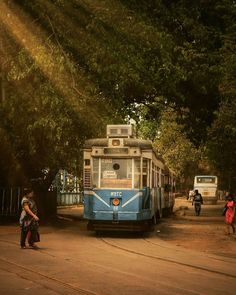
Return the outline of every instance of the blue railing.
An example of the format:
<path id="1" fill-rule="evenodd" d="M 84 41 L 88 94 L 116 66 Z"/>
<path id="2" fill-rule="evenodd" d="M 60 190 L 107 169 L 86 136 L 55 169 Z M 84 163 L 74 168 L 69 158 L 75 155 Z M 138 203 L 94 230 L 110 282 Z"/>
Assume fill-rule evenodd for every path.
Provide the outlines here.
<path id="1" fill-rule="evenodd" d="M 82 193 L 80 192 L 59 192 L 57 195 L 57 206 L 70 206 L 82 204 L 83 200 L 82 199 Z"/>

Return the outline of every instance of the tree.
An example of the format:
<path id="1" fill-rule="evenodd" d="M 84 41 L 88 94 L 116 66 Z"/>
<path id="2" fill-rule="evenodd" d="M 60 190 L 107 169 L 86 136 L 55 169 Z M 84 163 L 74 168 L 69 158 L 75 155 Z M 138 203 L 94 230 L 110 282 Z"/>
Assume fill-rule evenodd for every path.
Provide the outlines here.
<path id="1" fill-rule="evenodd" d="M 236 120 L 236 99 L 227 100 L 222 102 L 219 110 L 216 115 L 217 117 L 211 127 L 209 131 L 209 139 L 207 144 L 208 150 L 208 156 L 213 166 L 221 178 L 222 185 L 221 183 L 222 188 L 227 189 L 236 189 L 235 185 L 236 173 L 236 128 L 235 124 Z"/>
<path id="2" fill-rule="evenodd" d="M 22 179 L 41 179 L 45 188 L 49 187 L 56 173 L 59 168 L 66 168 L 70 171 L 81 173 L 81 149 L 85 139 L 105 130 L 106 121 L 112 112 L 112 108 L 107 106 L 104 99 L 94 95 L 87 96 L 83 94 L 78 95 L 75 81 L 67 79 L 69 73 L 73 72 L 73 65 L 70 61 L 69 56 L 65 55 L 62 49 L 46 39 L 39 44 L 36 33 L 30 44 L 23 48 L 14 38 L 21 31 L 19 23 L 19 31 L 15 31 L 13 36 L 6 30 L 1 30 L 1 49 L 6 56 L 3 70 L 6 78 L 6 99 L 1 101 L 0 110 L 0 126 L 10 148 L 11 157 L 20 168 L 21 176 L 10 178 L 14 184 L 21 184 Z M 2 175 L 9 175 L 6 171 L 2 170 Z M 3 160 L 7 154 L 1 154 Z M 74 79 L 78 79 L 77 75 L 73 74 Z M 5 23 L 7 27 L 12 24 Z M 49 56 L 45 55 L 48 51 Z"/>
<path id="3" fill-rule="evenodd" d="M 221 80 L 219 84 L 219 90 L 221 94 L 221 103 L 219 108 L 215 114 L 215 120 L 209 129 L 207 145 L 208 156 L 210 161 L 216 172 L 220 177 L 222 189 L 236 190 L 236 186 L 235 182 L 236 178 L 236 129 L 235 125 L 236 119 L 236 60 L 235 52 L 236 48 L 236 41 L 235 24 L 230 17 L 233 13 L 236 14 L 236 8 L 234 4 L 231 12 L 227 15 L 223 15 L 228 24 L 227 28 L 225 30 L 225 34 L 223 40 L 223 45 L 221 49 L 221 53 L 222 57 L 220 65 L 221 71 Z"/>
<path id="4" fill-rule="evenodd" d="M 144 137 L 148 137 L 148 131 L 151 136 L 154 142 L 154 146 L 158 154 L 165 160 L 166 164 L 176 176 L 182 184 L 184 183 L 189 189 L 192 184 L 193 178 L 199 170 L 199 164 L 201 155 L 199 151 L 190 141 L 187 137 L 184 130 L 184 126 L 177 123 L 177 115 L 175 111 L 171 108 L 167 107 L 163 112 L 158 124 L 153 123 L 150 129 L 150 123 L 143 122 L 141 125 L 140 132 L 146 136 Z M 155 131 L 155 138 L 153 136 Z"/>
<path id="5" fill-rule="evenodd" d="M 171 122 L 175 131 L 173 135 L 166 127 L 170 137 L 176 138 L 184 154 L 188 146 L 192 152 L 192 143 L 200 150 L 207 138 L 207 129 L 214 120 L 221 101 L 225 97 L 234 97 L 225 93 L 234 85 L 235 51 L 235 1 L 221 0 L 212 1 L 164 0 L 147 1 L 143 0 L 67 1 L 63 0 L 43 1 L 10 0 L 0 2 L 0 26 L 1 75 L 4 79 L 4 98 L 1 102 L 0 111 L 0 125 L 13 149 L 13 158 L 18 161 L 26 175 L 37 178 L 45 167 L 50 167 L 50 171 L 67 166 L 75 167 L 81 161 L 76 158 L 85 138 L 102 134 L 106 123 L 122 123 L 128 118 L 133 118 L 138 122 L 143 119 L 142 130 L 146 134 L 155 139 L 155 130 L 159 130 L 161 121 L 161 113 L 168 106 L 174 109 L 175 121 Z"/>
<path id="6" fill-rule="evenodd" d="M 156 99 L 162 97 L 174 106 L 178 113 L 178 121 L 186 126 L 186 134 L 195 145 L 199 145 L 207 139 L 207 129 L 214 120 L 214 112 L 218 107 L 220 101 L 219 82 L 221 78 L 221 68 L 219 64 L 224 37 L 229 27 L 233 26 L 233 19 L 235 12 L 234 4 L 227 0 L 207 1 L 209 2 L 180 0 L 172 1 L 163 0 L 147 1 L 142 0 L 98 1 L 42 1 L 32 2 L 15 0 L 25 13 L 32 18 L 37 19 L 41 30 L 70 57 L 79 79 L 84 81 L 81 86 L 87 88 L 101 99 L 105 98 L 123 117 L 133 115 L 137 104 L 145 103 L 150 109 L 149 116 L 156 113 L 157 108 Z"/>
<path id="7" fill-rule="evenodd" d="M 205 141 L 207 137 L 207 129 L 214 120 L 214 111 L 218 109 L 218 106 L 221 100 L 221 93 L 219 90 L 219 86 L 222 76 L 222 68 L 221 66 L 222 54 L 221 50 L 224 45 L 225 39 L 232 35 L 235 30 L 235 20 L 236 10 L 234 1 L 223 0 L 205 1 L 199 1 L 177 0 L 173 1 L 165 0 L 146 1 L 144 0 L 122 0 L 121 2 L 139 15 L 152 26 L 156 28 L 164 34 L 168 36 L 169 44 L 172 44 L 172 50 L 167 51 L 170 58 L 172 72 L 168 66 L 169 73 L 175 73 L 170 75 L 167 81 L 166 90 L 162 95 L 170 102 L 174 102 L 179 114 L 178 119 L 180 123 L 186 125 L 186 134 L 195 145 L 199 145 Z M 151 57 L 155 60 L 155 56 Z"/>

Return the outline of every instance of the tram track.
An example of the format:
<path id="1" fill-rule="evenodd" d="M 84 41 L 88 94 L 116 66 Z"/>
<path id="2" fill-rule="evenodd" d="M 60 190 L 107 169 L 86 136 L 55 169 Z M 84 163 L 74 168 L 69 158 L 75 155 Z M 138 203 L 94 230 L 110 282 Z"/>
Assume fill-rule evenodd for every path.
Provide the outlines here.
<path id="1" fill-rule="evenodd" d="M 223 259 L 223 256 L 221 259 L 221 256 L 216 257 L 215 255 L 214 257 L 211 255 L 206 255 L 211 259 L 212 259 L 223 262 L 228 263 L 234 264 L 235 266 L 235 261 L 232 261 L 232 258 L 231 258 L 227 260 Z M 167 249 L 173 249 L 172 247 L 164 246 L 158 243 L 154 243 L 154 242 L 147 239 L 143 239 L 148 243 L 149 243 L 153 245 L 155 245 L 162 248 Z M 175 251 L 180 251 L 182 250 L 175 249 Z M 226 257 L 227 259 L 227 256 Z"/>
<path id="2" fill-rule="evenodd" d="M 70 294 L 93 295 L 99 295 L 101 294 L 97 293 L 78 287 L 74 286 L 71 284 L 64 281 L 48 275 L 31 268 L 15 262 L 5 258 L 0 257 L 0 261 L 4 262 L 4 267 L 0 266 L 0 270 L 1 269 L 7 272 L 15 274 L 24 279 L 33 281 L 33 282 L 42 286 L 59 294 Z M 48 255 L 52 257 L 57 258 L 56 256 L 50 254 L 43 250 L 37 249 L 39 250 L 33 250 L 39 252 L 45 255 Z M 0 238 L 0 242 L 9 244 L 14 245 L 19 245 L 15 242 L 9 241 L 1 239 Z M 53 284 L 57 286 L 51 287 L 47 285 L 47 280 L 49 284 Z M 39 281 L 38 280 L 38 279 L 43 279 Z M 56 290 L 58 289 L 58 286 L 60 290 Z M 7 265 L 9 266 L 11 267 L 7 267 Z M 61 289 L 64 288 L 64 290 Z M 67 292 L 70 291 L 70 293 Z M 26 250 L 21 250 L 24 251 Z"/>
<path id="3" fill-rule="evenodd" d="M 70 284 L 56 278 L 49 276 L 37 271 L 31 269 L 22 265 L 6 259 L 0 257 L 0 269 L 15 274 L 24 279 L 30 280 L 34 283 L 39 284 L 47 289 L 52 290 L 58 294 L 65 295 L 70 294 L 93 295 L 101 295 L 98 293 L 92 292 L 84 289 L 73 286 Z M 61 291 L 55 291 L 55 288 L 50 288 L 45 284 L 39 283 L 36 279 L 32 279 L 30 275 L 32 273 L 47 280 L 49 280 L 58 285 L 65 288 L 65 290 L 70 290 L 70 293 Z M 181 294 L 186 293 L 188 290 L 175 285 L 174 289 L 173 294 L 176 294 L 176 289 L 178 292 L 177 294 Z M 44 250 L 36 249 L 38 250 L 32 250 L 42 253 L 40 254 L 48 255 L 52 257 L 57 259 L 61 259 L 61 256 L 51 255 Z M 5 268 L 1 267 L 1 261 L 10 265 L 15 268 L 13 270 L 9 270 Z M 6 243 L 11 245 L 18 246 L 18 243 L 11 241 L 0 239 L 0 242 Z M 170 293 L 170 288 L 168 285 L 168 293 L 165 292 L 166 285 L 159 283 L 162 287 L 162 294 L 172 294 Z M 118 270 L 115 271 L 120 273 L 120 274 L 128 276 L 129 275 L 133 277 L 134 275 L 124 271 Z M 143 279 L 143 277 L 136 274 L 134 279 L 139 280 Z M 24 275 L 22 275 L 22 271 L 19 275 L 17 269 L 22 270 L 27 273 Z M 192 292 L 187 293 L 193 295 L 198 295 L 198 293 Z M 149 278 L 145 278 L 145 281 L 152 282 Z M 111 268 L 108 269 L 111 271 Z M 65 260 L 67 259 L 62 259 Z"/>
<path id="4" fill-rule="evenodd" d="M 236 275 L 228 273 L 221 271 L 210 269 L 206 268 L 206 267 L 194 265 L 189 263 L 181 262 L 171 259 L 163 257 L 151 255 L 151 254 L 142 253 L 142 252 L 129 249 L 125 247 L 118 245 L 115 244 L 103 238 L 98 238 L 105 244 L 117 249 L 133 254 L 148 258 L 154 259 L 165 262 L 171 263 L 177 265 L 183 266 L 185 267 L 189 267 L 193 269 L 204 271 L 210 273 L 228 277 L 236 279 Z M 152 243 L 152 245 L 160 246 L 143 238 L 142 240 L 143 240 L 147 243 Z M 225 261 L 223 262 L 227 262 L 229 261 Z"/>
<path id="5" fill-rule="evenodd" d="M 7 244 L 16 245 L 18 247 L 19 247 L 19 243 L 15 242 L 2 239 L 0 239 L 0 242 L 7 243 Z M 56 256 L 51 254 L 47 252 L 42 250 L 39 248 L 38 250 L 37 248 L 37 252 L 40 252 L 46 255 L 51 257 L 56 258 Z M 36 250 L 34 249 L 32 248 L 31 250 Z"/>
<path id="6" fill-rule="evenodd" d="M 36 284 L 40 285 L 47 289 L 52 290 L 57 294 L 65 295 L 70 294 L 95 295 L 99 295 L 98 293 L 84 289 L 73 285 L 55 277 L 44 273 L 23 265 L 11 260 L 1 257 L 0 258 L 0 269 L 10 272 L 17 275 L 17 276 L 22 277 L 22 272 L 25 273 L 23 278 L 29 280 L 29 279 Z M 101 245 L 105 243 L 110 247 L 130 253 L 152 259 L 157 259 L 161 261 L 174 263 L 177 265 L 187 266 L 193 269 L 208 271 L 210 273 L 227 276 L 227 277 L 235 279 L 236 276 L 227 274 L 223 272 L 209 271 L 208 269 L 196 267 L 190 264 L 180 263 L 162 257 L 158 257 L 153 255 L 149 255 L 146 253 L 139 253 L 142 251 L 137 251 L 128 249 L 124 246 L 114 245 L 114 243 L 108 239 L 100 237 L 96 239 L 101 241 Z M 51 256 L 52 258 L 68 261 L 68 259 L 59 255 L 53 255 L 49 253 L 44 249 L 40 249 L 36 250 L 32 250 L 29 252 L 34 251 L 38 252 L 43 255 Z M 175 286 L 173 288 L 173 294 L 175 294 L 176 290 L 180 293 L 177 294 L 189 294 L 190 290 L 183 287 Z M 18 243 L 14 241 L 10 241 L 6 239 L 0 239 L 0 243 L 6 243 L 15 247 L 19 247 Z M 162 289 L 163 294 L 165 294 L 166 285 L 164 283 Z M 130 275 L 134 275 L 122 271 L 116 270 L 123 274 Z M 152 242 L 147 240 L 144 238 L 138 240 L 142 240 L 146 243 Z M 70 259 L 72 264 L 78 261 L 78 260 Z M 135 274 L 135 278 L 144 279 L 141 277 L 137 277 L 137 274 Z M 28 252 L 28 250 L 20 250 L 18 251 Z M 89 262 L 89 264 L 98 266 L 96 264 Z M 3 262 L 4 263 L 9 266 L 4 266 Z M 148 278 L 145 278 L 145 281 L 148 281 Z M 198 293 L 190 293 L 193 294 L 200 294 Z M 168 294 L 172 294 L 171 292 Z"/>

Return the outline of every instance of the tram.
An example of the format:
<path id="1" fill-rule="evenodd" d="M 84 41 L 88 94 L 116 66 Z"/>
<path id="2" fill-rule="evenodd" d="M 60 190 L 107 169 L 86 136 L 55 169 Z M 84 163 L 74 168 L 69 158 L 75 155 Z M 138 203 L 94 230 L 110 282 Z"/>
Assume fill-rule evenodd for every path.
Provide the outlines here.
<path id="1" fill-rule="evenodd" d="M 156 224 L 157 219 L 172 212 L 174 204 L 174 194 L 175 180 L 173 174 L 166 166 L 162 158 L 157 155 L 154 150 L 151 141 L 147 140 L 137 139 L 132 125 L 107 125 L 107 137 L 86 140 L 83 153 L 84 159 L 84 173 L 83 177 L 84 193 L 84 216 L 88 221 L 88 230 L 123 230 L 142 231 L 149 230 L 152 224 Z"/>

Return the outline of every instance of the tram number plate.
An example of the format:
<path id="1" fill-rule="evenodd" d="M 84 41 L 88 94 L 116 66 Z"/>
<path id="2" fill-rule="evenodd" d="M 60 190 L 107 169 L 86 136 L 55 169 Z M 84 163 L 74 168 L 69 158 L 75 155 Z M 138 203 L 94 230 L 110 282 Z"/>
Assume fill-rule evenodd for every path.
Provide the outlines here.
<path id="1" fill-rule="evenodd" d="M 111 192 L 111 196 L 114 197 L 122 197 L 122 192 Z"/>

